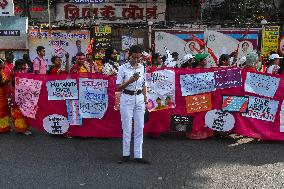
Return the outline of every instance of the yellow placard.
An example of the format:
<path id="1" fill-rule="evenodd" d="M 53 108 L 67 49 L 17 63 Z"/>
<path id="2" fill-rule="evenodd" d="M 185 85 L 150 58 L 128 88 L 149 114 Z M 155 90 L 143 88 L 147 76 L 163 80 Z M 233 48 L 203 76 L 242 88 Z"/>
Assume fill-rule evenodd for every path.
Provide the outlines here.
<path id="1" fill-rule="evenodd" d="M 111 27 L 109 26 L 95 26 L 94 31 L 96 34 L 110 34 L 111 32 Z"/>
<path id="2" fill-rule="evenodd" d="M 279 45 L 278 47 L 279 41 L 279 33 L 280 27 L 278 26 L 268 26 L 264 27 L 262 36 L 262 54 L 266 57 L 273 51 L 278 52 Z"/>

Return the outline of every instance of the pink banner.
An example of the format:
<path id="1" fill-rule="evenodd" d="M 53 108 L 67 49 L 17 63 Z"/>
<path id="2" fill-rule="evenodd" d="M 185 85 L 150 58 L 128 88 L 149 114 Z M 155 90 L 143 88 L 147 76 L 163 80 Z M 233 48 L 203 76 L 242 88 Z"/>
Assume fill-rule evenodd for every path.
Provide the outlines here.
<path id="1" fill-rule="evenodd" d="M 66 135 L 70 136 L 93 137 L 122 137 L 122 132 L 119 111 L 114 111 L 115 101 L 115 91 L 116 93 L 115 77 L 96 74 L 66 75 L 44 75 L 24 74 L 16 76 L 42 81 L 43 82 L 38 104 L 38 107 L 35 119 L 28 118 L 28 124 L 33 127 L 44 131 L 43 124 L 43 120 L 47 115 L 58 114 L 67 117 L 66 103 L 64 100 L 60 101 L 48 101 L 46 81 L 70 79 L 77 79 L 77 85 L 80 78 L 99 79 L 108 80 L 108 108 L 102 119 L 83 119 L 83 123 L 81 127 L 71 125 Z M 284 81 L 282 77 L 278 88 L 274 97 L 270 98 L 251 93 L 244 92 L 244 87 L 247 71 L 242 69 L 242 81 L 243 85 L 239 87 L 230 88 L 218 90 L 211 92 L 212 104 L 212 109 L 222 110 L 222 100 L 223 96 L 248 96 L 252 96 L 271 101 L 279 101 L 276 111 L 277 110 L 274 121 L 266 121 L 259 119 L 245 116 L 241 113 L 237 112 L 229 112 L 235 117 L 235 126 L 231 132 L 233 133 L 255 138 L 270 140 L 284 140 L 284 133 L 280 132 L 280 110 L 282 102 L 284 99 Z M 175 94 L 176 98 L 176 108 L 163 110 L 150 113 L 150 119 L 145 126 L 144 132 L 166 132 L 170 130 L 171 118 L 172 115 L 187 116 L 193 116 L 193 127 L 191 132 L 196 133 L 200 131 L 210 131 L 210 129 L 205 126 L 205 117 L 206 111 L 195 113 L 187 113 L 186 97 L 181 94 L 180 75 L 193 74 L 197 73 L 212 72 L 220 69 L 218 68 L 214 68 L 210 69 L 171 69 L 175 71 L 176 90 Z M 261 108 L 264 110 L 269 112 L 269 106 Z"/>

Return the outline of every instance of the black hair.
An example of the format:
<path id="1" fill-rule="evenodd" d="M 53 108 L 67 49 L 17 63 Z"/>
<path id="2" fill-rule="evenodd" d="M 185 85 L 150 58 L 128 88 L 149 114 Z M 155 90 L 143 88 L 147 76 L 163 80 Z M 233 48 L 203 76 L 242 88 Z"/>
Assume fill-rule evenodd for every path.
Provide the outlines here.
<path id="1" fill-rule="evenodd" d="M 38 46 L 36 49 L 37 54 L 38 53 L 46 48 L 42 46 Z"/>
<path id="2" fill-rule="evenodd" d="M 278 70 L 278 74 L 282 74 L 282 73 L 284 69 L 284 59 L 281 59 L 281 61 L 279 65 L 280 67 Z"/>
<path id="3" fill-rule="evenodd" d="M 153 53 L 152 58 L 152 65 L 155 66 L 157 65 L 157 59 L 160 58 L 160 54 L 158 53 Z"/>
<path id="4" fill-rule="evenodd" d="M 242 49 L 245 43 L 246 44 L 249 46 L 249 43 L 247 42 L 243 42 L 242 45 Z"/>
<path id="5" fill-rule="evenodd" d="M 223 66 L 223 62 L 229 60 L 230 58 L 231 57 L 227 54 L 222 54 L 219 59 L 219 67 L 222 66 Z"/>
<path id="6" fill-rule="evenodd" d="M 129 50 L 129 54 L 130 56 L 134 53 L 142 53 L 142 51 L 141 47 L 137 45 L 132 45 L 134 46 L 131 46 Z"/>
<path id="7" fill-rule="evenodd" d="M 173 52 L 172 55 L 172 57 L 180 55 L 176 52 Z"/>
<path id="8" fill-rule="evenodd" d="M 20 71 L 21 70 L 21 66 L 24 64 L 26 64 L 26 63 L 23 59 L 19 59 L 15 61 L 14 71 Z"/>
<path id="9" fill-rule="evenodd" d="M 51 61 L 54 65 L 56 59 L 60 57 L 58 56 L 54 55 L 56 56 L 52 56 Z"/>
<path id="10" fill-rule="evenodd" d="M 108 47 L 105 52 L 104 64 L 105 63 L 106 63 L 110 61 L 110 60 L 112 61 L 116 61 L 114 60 L 113 60 L 112 55 L 115 49 L 114 47 Z"/>

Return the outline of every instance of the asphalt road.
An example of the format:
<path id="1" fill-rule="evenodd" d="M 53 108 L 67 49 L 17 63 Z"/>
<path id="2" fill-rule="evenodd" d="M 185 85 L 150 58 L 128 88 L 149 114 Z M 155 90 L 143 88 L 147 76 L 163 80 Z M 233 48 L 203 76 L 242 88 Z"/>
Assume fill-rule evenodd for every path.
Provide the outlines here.
<path id="1" fill-rule="evenodd" d="M 110 139 L 104 140 L 92 138 L 76 138 L 70 139 L 46 135 L 35 131 L 32 136 L 24 136 L 16 133 L 2 134 L 0 138 L 0 150 L 0 189 L 18 188 L 22 189 L 69 188 L 79 189 L 83 188 L 98 189 L 102 188 L 109 189 L 126 189 L 141 188 L 145 189 L 152 188 L 156 189 L 213 188 L 284 188 L 284 166 L 283 162 L 284 152 L 284 142 L 253 141 L 246 139 L 214 139 L 198 141 L 189 140 L 182 137 L 169 137 L 165 140 L 156 140 L 145 138 L 144 145 L 144 156 L 151 161 L 151 165 L 141 165 L 130 163 L 120 165 L 116 163 L 120 156 L 121 144 L 121 139 Z"/>

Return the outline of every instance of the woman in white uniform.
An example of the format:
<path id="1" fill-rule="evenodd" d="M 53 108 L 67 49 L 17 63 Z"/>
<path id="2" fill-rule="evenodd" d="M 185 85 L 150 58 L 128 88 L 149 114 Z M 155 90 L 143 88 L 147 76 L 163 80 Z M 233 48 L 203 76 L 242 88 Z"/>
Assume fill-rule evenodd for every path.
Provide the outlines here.
<path id="1" fill-rule="evenodd" d="M 121 118 L 123 133 L 123 153 L 122 160 L 117 163 L 121 163 L 126 162 L 130 160 L 130 147 L 132 132 L 132 121 L 134 118 L 134 161 L 138 163 L 146 164 L 150 163 L 142 157 L 143 132 L 144 124 L 145 104 L 147 103 L 145 81 L 145 67 L 139 63 L 141 59 L 142 52 L 140 46 L 132 46 L 129 53 L 130 57 L 128 62 L 119 67 L 117 77 L 116 83 L 118 88 L 118 91 L 122 91 L 120 102 L 120 110 Z"/>

